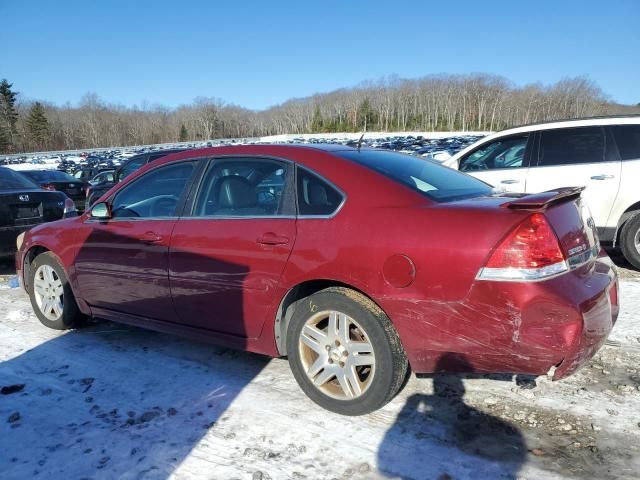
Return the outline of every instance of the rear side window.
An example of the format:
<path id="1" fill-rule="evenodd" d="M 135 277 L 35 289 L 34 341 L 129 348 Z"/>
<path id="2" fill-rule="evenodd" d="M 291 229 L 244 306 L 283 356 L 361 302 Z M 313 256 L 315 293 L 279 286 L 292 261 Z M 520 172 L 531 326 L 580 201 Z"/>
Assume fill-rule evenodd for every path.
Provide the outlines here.
<path id="1" fill-rule="evenodd" d="M 603 129 L 599 127 L 583 127 L 541 131 L 538 166 L 553 166 L 601 162 L 605 160 L 605 138 Z"/>
<path id="2" fill-rule="evenodd" d="M 343 200 L 343 195 L 333 187 L 319 177 L 304 169 L 298 167 L 297 172 L 297 183 L 298 209 L 299 215 L 306 216 L 313 216 L 317 215 L 322 216 L 332 215 L 337 211 Z"/>
<path id="3" fill-rule="evenodd" d="M 437 202 L 443 202 L 488 195 L 492 194 L 492 187 L 482 181 L 449 168 L 442 166 L 430 161 L 390 151 L 377 150 L 354 150 L 337 153 L 342 157 L 356 162 L 380 173 L 395 181 L 412 189 Z"/>
<path id="4" fill-rule="evenodd" d="M 640 159 L 640 125 L 621 125 L 617 126 L 612 126 L 612 131 L 622 160 Z"/>

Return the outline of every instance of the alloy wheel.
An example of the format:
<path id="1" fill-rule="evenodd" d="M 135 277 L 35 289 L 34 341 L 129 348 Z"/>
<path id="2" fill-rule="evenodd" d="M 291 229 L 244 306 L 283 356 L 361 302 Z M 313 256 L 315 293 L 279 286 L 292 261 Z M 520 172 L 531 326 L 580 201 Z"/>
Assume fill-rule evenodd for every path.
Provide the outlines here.
<path id="1" fill-rule="evenodd" d="M 341 312 L 335 311 L 322 311 L 311 316 L 305 323 L 299 337 L 299 352 L 304 371 L 311 382 L 323 393 L 333 398 L 343 400 L 352 400 L 364 394 L 371 384 L 375 373 L 375 354 L 367 333 L 353 318 Z"/>
<path id="2" fill-rule="evenodd" d="M 34 278 L 34 293 L 36 304 L 44 316 L 51 321 L 56 321 L 62 316 L 63 310 L 63 301 L 64 291 L 62 281 L 55 271 L 51 266 L 44 264 L 36 270 Z"/>

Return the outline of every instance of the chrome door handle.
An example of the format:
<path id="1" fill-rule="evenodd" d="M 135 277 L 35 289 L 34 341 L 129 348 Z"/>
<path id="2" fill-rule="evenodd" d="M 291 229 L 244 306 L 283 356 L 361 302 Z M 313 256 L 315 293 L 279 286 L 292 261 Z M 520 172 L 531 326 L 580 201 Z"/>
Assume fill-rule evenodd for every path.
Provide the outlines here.
<path id="1" fill-rule="evenodd" d="M 613 179 L 614 177 L 614 175 L 610 175 L 600 174 L 602 175 L 597 175 L 589 177 L 593 180 L 602 180 Z"/>
<path id="2" fill-rule="evenodd" d="M 520 181 L 519 180 L 509 179 L 507 180 L 502 180 L 501 183 L 504 184 L 513 184 L 520 183 Z"/>

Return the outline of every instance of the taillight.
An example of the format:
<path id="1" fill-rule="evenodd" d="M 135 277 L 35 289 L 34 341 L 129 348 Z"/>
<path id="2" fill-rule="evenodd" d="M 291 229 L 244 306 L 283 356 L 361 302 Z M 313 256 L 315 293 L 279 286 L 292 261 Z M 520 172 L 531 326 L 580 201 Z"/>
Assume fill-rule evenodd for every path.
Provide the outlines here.
<path id="1" fill-rule="evenodd" d="M 495 249 L 484 268 L 479 271 L 477 278 L 485 280 L 521 281 L 532 281 L 539 280 L 565 272 L 569 270 L 567 262 L 557 237 L 543 213 L 534 213 L 528 217 L 511 232 Z"/>
<path id="2" fill-rule="evenodd" d="M 54 185 L 52 184 L 44 184 L 40 187 L 46 190 L 55 191 L 56 189 Z"/>
<path id="3" fill-rule="evenodd" d="M 64 211 L 63 213 L 64 217 L 71 216 L 73 216 L 70 214 L 76 214 L 77 212 L 75 204 L 73 200 L 67 197 L 64 203 Z"/>

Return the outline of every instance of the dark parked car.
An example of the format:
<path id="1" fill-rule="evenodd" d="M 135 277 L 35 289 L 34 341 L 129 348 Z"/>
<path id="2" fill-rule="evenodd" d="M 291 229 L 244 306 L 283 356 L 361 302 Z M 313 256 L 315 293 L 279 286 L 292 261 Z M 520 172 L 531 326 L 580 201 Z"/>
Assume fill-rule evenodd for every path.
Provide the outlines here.
<path id="1" fill-rule="evenodd" d="M 20 172 L 45 190 L 56 190 L 64 193 L 73 200 L 76 207 L 79 211 L 83 211 L 85 207 L 86 192 L 87 182 L 79 180 L 64 172 L 53 170 L 29 170 Z"/>
<path id="2" fill-rule="evenodd" d="M 580 187 L 529 195 L 497 194 L 484 182 L 430 161 L 388 151 L 331 146 L 254 145 L 196 150 L 172 155 L 140 168 L 83 216 L 33 228 L 25 235 L 16 258 L 17 270 L 39 320 L 49 328 L 64 329 L 79 325 L 85 315 L 186 335 L 272 356 L 287 356 L 294 376 L 308 396 L 323 407 L 342 414 L 355 415 L 373 411 L 388 402 L 403 385 L 409 370 L 419 373 L 442 371 L 505 372 L 541 375 L 554 368 L 554 379 L 566 378 L 587 362 L 605 341 L 618 315 L 618 279 L 609 257 L 602 253 L 589 211 L 580 198 Z"/>
<path id="3" fill-rule="evenodd" d="M 0 257 L 12 256 L 16 250 L 16 237 L 22 232 L 36 225 L 49 221 L 57 220 L 67 216 L 76 214 L 76 210 L 72 200 L 66 197 L 64 193 L 43 190 L 24 176 L 8 168 L 0 167 Z"/>
<path id="4" fill-rule="evenodd" d="M 108 178 L 100 182 L 90 185 L 86 193 L 86 207 L 89 207 L 105 193 L 116 184 L 143 166 L 148 163 L 173 153 L 183 151 L 183 149 L 167 149 L 167 150 L 147 152 L 131 157 L 124 163 L 120 167 L 116 168 L 112 179 L 110 181 Z"/>
<path id="5" fill-rule="evenodd" d="M 105 182 L 114 182 L 115 174 L 115 169 L 110 169 L 108 170 L 104 170 L 98 173 L 92 178 L 89 180 L 89 184 L 94 185 Z"/>

